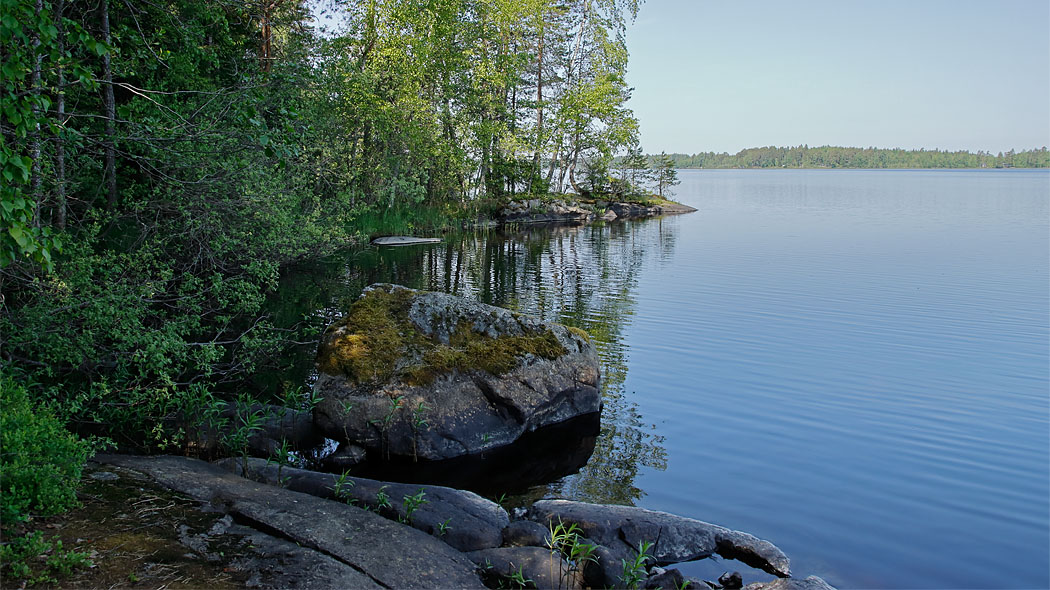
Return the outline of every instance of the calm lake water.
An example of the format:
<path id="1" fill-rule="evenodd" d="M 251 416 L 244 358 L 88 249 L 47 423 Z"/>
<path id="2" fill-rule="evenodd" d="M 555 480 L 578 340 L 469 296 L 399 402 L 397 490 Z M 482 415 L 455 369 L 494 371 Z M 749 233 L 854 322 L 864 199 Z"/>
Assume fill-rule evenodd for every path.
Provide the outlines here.
<path id="1" fill-rule="evenodd" d="M 605 400 L 602 431 L 590 461 L 580 472 L 528 490 L 510 490 L 527 498 L 556 497 L 629 504 L 688 516 L 752 533 L 775 543 L 789 555 L 796 575 L 817 575 L 842 588 L 1045 588 L 1050 586 L 1050 276 L 1050 172 L 1016 170 L 958 171 L 682 171 L 676 198 L 701 210 L 683 216 L 573 228 L 542 228 L 454 235 L 437 247 L 356 250 L 284 279 L 282 309 L 290 317 L 308 310 L 323 323 L 373 281 L 385 281 L 461 294 L 588 329 L 600 347 Z M 770 577 L 733 561 L 704 560 L 681 567 L 687 574 L 713 579 L 726 570 L 740 570 L 746 583 Z"/>

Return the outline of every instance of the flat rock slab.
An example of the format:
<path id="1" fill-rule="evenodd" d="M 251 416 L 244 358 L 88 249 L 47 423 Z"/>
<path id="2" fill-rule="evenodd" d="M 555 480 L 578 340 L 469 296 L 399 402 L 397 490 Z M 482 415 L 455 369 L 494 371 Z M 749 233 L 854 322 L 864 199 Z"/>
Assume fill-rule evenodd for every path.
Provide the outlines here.
<path id="1" fill-rule="evenodd" d="M 421 532 L 359 508 L 252 481 L 228 472 L 217 466 L 190 458 L 167 456 L 149 457 L 113 455 L 99 455 L 93 460 L 145 473 L 164 486 L 178 491 L 232 515 L 238 521 L 326 555 L 352 568 L 366 577 L 375 587 L 398 588 L 483 588 L 473 563 L 455 549 Z"/>
<path id="2" fill-rule="evenodd" d="M 371 243 L 378 246 L 403 246 L 425 244 L 434 244 L 443 241 L 439 238 L 427 238 L 408 236 L 388 236 L 374 239 Z"/>
<path id="3" fill-rule="evenodd" d="M 248 459 L 247 474 L 250 479 L 275 486 L 280 481 L 286 489 L 319 497 L 348 502 L 360 507 L 366 506 L 386 516 L 405 521 L 411 526 L 437 538 L 460 551 L 471 551 L 499 546 L 502 540 L 502 532 L 510 520 L 505 510 L 497 504 L 472 492 L 440 486 L 385 482 L 367 478 L 346 476 L 278 466 L 262 459 Z M 241 459 L 223 459 L 216 464 L 238 474 L 242 472 Z M 411 503 L 406 497 L 417 496 L 422 489 L 422 503 L 408 514 Z M 388 505 L 381 505 L 378 499 L 381 495 L 387 498 Z"/>
<path id="4" fill-rule="evenodd" d="M 636 553 L 641 542 L 652 542 L 651 556 L 657 565 L 667 565 L 709 557 L 715 553 L 726 558 L 736 559 L 780 577 L 790 577 L 789 560 L 781 550 L 771 543 L 746 533 L 667 513 L 626 506 L 602 505 L 562 500 L 544 500 L 534 504 L 529 512 L 529 518 L 543 524 L 560 519 L 567 524 L 575 522 L 586 536 L 617 553 L 628 551 Z"/>

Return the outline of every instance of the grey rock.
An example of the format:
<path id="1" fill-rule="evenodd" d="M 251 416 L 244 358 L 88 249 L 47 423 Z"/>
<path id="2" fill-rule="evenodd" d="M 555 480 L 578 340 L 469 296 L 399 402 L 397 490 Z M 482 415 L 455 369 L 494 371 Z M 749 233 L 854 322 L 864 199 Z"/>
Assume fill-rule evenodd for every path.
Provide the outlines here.
<path id="1" fill-rule="evenodd" d="M 623 570 L 622 560 L 630 558 L 627 551 L 616 553 L 604 546 L 599 544 L 588 538 L 582 538 L 581 541 L 595 546 L 593 556 L 595 561 L 585 564 L 583 570 L 585 579 L 588 585 L 593 588 L 616 588 L 621 586 Z"/>
<path id="2" fill-rule="evenodd" d="M 250 550 L 247 555 L 233 559 L 230 568 L 251 573 L 244 585 L 249 588 L 293 589 L 316 590 L 342 588 L 379 589 L 384 587 L 367 575 L 340 561 L 322 553 L 241 525 L 232 525 L 229 530 L 230 534 L 238 536 L 242 539 L 241 543 Z"/>
<path id="3" fill-rule="evenodd" d="M 104 471 L 95 471 L 88 474 L 88 476 L 92 479 L 100 481 L 114 481 L 119 479 L 118 475 L 112 472 Z"/>
<path id="4" fill-rule="evenodd" d="M 663 589 L 668 590 L 681 588 L 686 580 L 683 575 L 678 569 L 662 570 L 659 568 L 654 568 L 654 573 L 647 578 L 643 584 L 643 588 L 648 589 Z"/>
<path id="5" fill-rule="evenodd" d="M 570 570 L 569 564 L 559 555 L 547 549 L 536 547 L 507 547 L 481 550 L 468 553 L 465 555 L 481 568 L 482 574 L 499 579 L 509 580 L 517 571 L 538 588 L 583 588 L 583 578 L 580 572 Z"/>
<path id="6" fill-rule="evenodd" d="M 739 590 L 743 585 L 741 573 L 733 571 L 735 572 L 727 572 L 722 574 L 718 579 L 718 583 L 726 590 Z"/>
<path id="7" fill-rule="evenodd" d="M 379 384 L 356 384 L 345 376 L 320 373 L 314 389 L 322 400 L 314 410 L 315 424 L 330 438 L 358 445 L 385 457 L 437 460 L 484 452 L 511 444 L 524 433 L 600 411 L 599 368 L 596 350 L 590 341 L 566 327 L 452 295 L 406 289 L 402 286 L 379 284 L 367 288 L 362 298 L 375 292 L 411 294 L 406 321 L 429 345 L 448 344 L 456 329 L 467 326 L 476 337 L 537 336 L 549 332 L 567 352 L 552 360 L 529 354 L 521 354 L 515 367 L 501 376 L 478 369 L 437 374 L 429 384 L 410 384 L 401 376 Z M 408 351 L 396 364 L 400 367 L 418 366 L 422 351 Z M 328 343 L 355 336 L 338 326 L 325 334 Z M 391 413 L 393 399 L 400 397 L 402 405 Z"/>
<path id="8" fill-rule="evenodd" d="M 511 523 L 502 530 L 502 546 L 525 546 L 548 547 L 550 540 L 550 532 L 548 528 L 536 522 L 528 520 L 518 520 Z"/>
<path id="9" fill-rule="evenodd" d="M 367 459 L 367 450 L 359 446 L 345 443 L 340 445 L 335 452 L 324 458 L 323 462 L 324 468 L 340 472 L 345 471 L 362 463 Z"/>
<path id="10" fill-rule="evenodd" d="M 778 579 L 764 583 L 752 583 L 744 587 L 744 590 L 836 590 L 821 578 L 816 576 L 810 576 L 803 579 L 792 578 Z"/>
<path id="11" fill-rule="evenodd" d="M 332 474 L 279 466 L 260 459 L 248 459 L 246 471 L 239 459 L 225 459 L 217 462 L 220 467 L 239 474 L 244 473 L 253 480 L 273 485 L 282 484 L 286 489 L 369 508 L 384 516 L 407 524 L 437 538 L 460 551 L 469 551 L 499 546 L 503 539 L 502 532 L 509 522 L 507 512 L 497 504 L 472 492 L 439 486 L 385 482 L 361 477 L 343 477 Z M 424 501 L 409 516 L 407 496 L 416 496 L 422 489 Z M 335 491 L 340 478 L 339 495 Z M 387 502 L 379 501 L 382 496 L 388 498 Z"/>
<path id="12" fill-rule="evenodd" d="M 423 588 L 446 587 L 481 588 L 474 565 L 455 549 L 423 533 L 359 508 L 252 481 L 230 473 L 217 466 L 189 458 L 168 456 L 146 457 L 111 455 L 97 455 L 95 461 L 143 472 L 161 484 L 230 514 L 237 520 L 312 550 L 322 553 L 364 575 L 373 585 L 402 588 Z M 351 582 L 345 587 L 358 587 Z"/>
<path id="13" fill-rule="evenodd" d="M 716 553 L 725 558 L 736 559 L 780 577 L 790 577 L 789 560 L 783 552 L 771 543 L 742 532 L 684 517 L 634 507 L 591 504 L 561 500 L 544 500 L 533 504 L 528 517 L 542 524 L 559 519 L 566 523 L 576 523 L 587 536 L 616 552 L 628 551 L 635 555 L 640 543 L 644 541 L 655 542 L 650 552 L 656 565 L 665 565 L 704 558 Z"/>

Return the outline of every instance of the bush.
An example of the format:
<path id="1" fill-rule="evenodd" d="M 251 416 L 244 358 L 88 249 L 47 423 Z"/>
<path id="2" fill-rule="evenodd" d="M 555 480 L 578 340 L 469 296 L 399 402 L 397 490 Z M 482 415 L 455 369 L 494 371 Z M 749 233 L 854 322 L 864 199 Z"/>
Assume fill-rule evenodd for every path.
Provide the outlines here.
<path id="1" fill-rule="evenodd" d="M 78 505 L 75 492 L 85 463 L 92 451 L 91 443 L 81 440 L 66 430 L 55 416 L 45 407 L 34 407 L 25 386 L 6 376 L 0 375 L 0 501 L 0 523 L 7 525 L 27 520 L 30 515 L 47 516 L 67 510 Z"/>

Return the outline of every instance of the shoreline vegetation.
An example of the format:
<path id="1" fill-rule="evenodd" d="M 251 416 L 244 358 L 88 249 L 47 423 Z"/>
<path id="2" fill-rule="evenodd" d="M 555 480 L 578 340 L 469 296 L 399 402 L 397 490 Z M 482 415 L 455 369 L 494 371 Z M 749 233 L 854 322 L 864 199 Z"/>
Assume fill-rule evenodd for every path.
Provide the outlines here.
<path id="1" fill-rule="evenodd" d="M 992 153 L 981 151 L 974 153 L 968 151 L 918 150 L 824 146 L 816 147 L 802 145 L 795 147 L 760 147 L 743 149 L 735 154 L 708 152 L 690 154 L 676 153 L 645 156 L 653 165 L 669 160 L 678 169 L 793 168 L 816 169 L 832 168 L 875 169 L 999 168 L 1050 168 L 1050 151 L 1045 147 L 1027 150 Z"/>
<path id="2" fill-rule="evenodd" d="M 268 403 L 297 412 L 315 403 L 305 384 L 283 376 L 291 352 L 318 343 L 323 317 L 283 317 L 268 311 L 286 269 L 380 234 L 431 231 L 472 223 L 514 200 L 537 200 L 568 193 L 612 200 L 644 198 L 646 189 L 614 179 L 609 167 L 614 155 L 638 142 L 638 122 L 628 106 L 626 31 L 641 3 L 630 0 L 455 0 L 436 2 L 215 2 L 208 0 L 79 3 L 66 0 L 4 0 L 0 31 L 4 52 L 0 91 L 0 406 L 17 410 L 6 423 L 0 465 L 3 586 L 47 579 L 65 567 L 47 565 L 40 519 L 69 508 L 83 462 L 68 472 L 53 464 L 57 453 L 79 458 L 83 448 L 209 456 L 243 454 L 263 418 L 251 411 L 234 418 L 222 414 L 229 403 L 249 408 Z M 211 425 L 220 436 L 205 447 L 187 423 Z"/>

